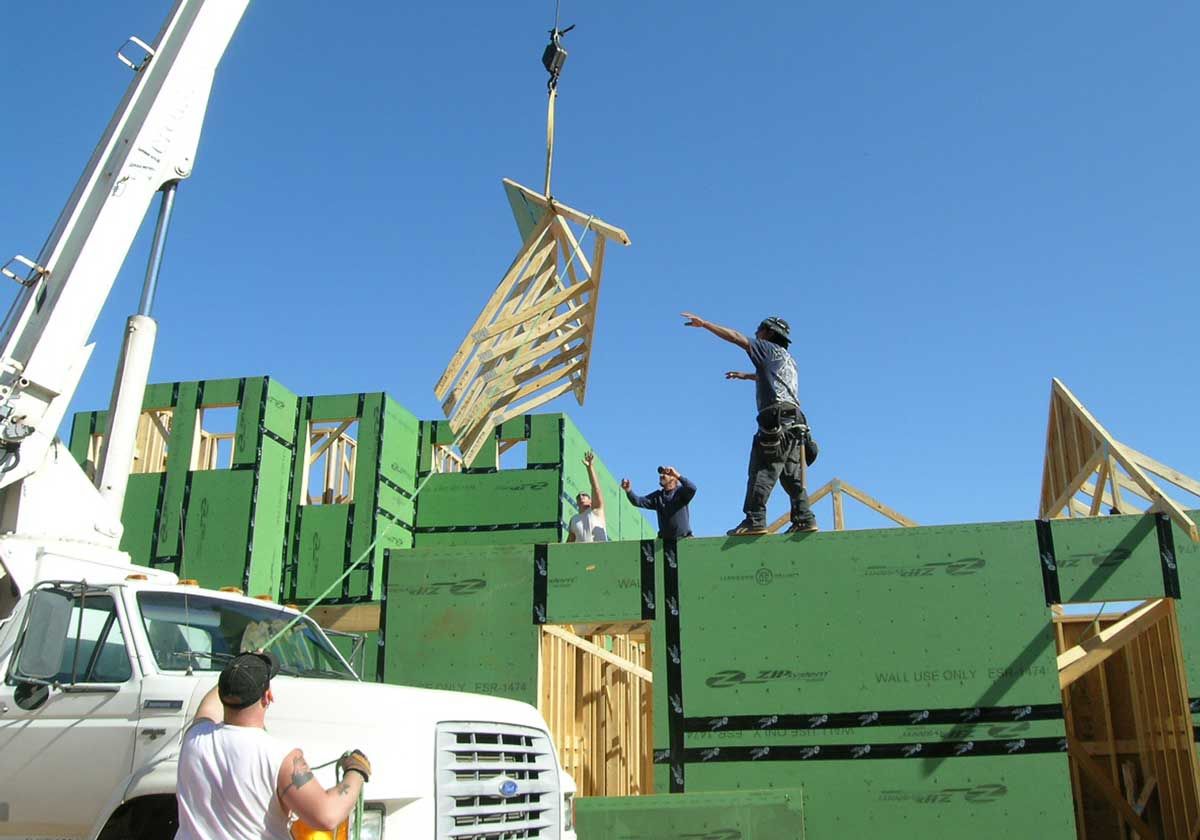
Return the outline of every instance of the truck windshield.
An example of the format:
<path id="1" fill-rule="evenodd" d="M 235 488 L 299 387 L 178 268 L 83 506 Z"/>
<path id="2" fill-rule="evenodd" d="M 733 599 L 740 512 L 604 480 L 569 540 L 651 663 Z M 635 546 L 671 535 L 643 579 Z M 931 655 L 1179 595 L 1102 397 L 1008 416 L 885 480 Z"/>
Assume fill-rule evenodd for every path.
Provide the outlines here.
<path id="1" fill-rule="evenodd" d="M 159 669 L 172 671 L 220 671 L 234 655 L 260 648 L 295 616 L 277 607 L 252 604 L 182 592 L 143 591 L 137 596 L 148 638 Z M 306 617 L 297 623 L 270 648 L 280 661 L 280 673 L 296 676 L 344 679 L 356 679 L 327 639 Z"/>

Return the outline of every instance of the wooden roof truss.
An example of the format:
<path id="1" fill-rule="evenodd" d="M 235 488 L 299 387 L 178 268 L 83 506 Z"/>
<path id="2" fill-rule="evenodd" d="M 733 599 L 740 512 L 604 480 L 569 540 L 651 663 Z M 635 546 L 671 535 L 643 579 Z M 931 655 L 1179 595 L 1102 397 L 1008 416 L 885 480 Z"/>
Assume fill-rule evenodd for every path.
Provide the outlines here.
<path id="1" fill-rule="evenodd" d="M 504 183 L 523 241 L 520 249 L 435 386 L 435 393 L 459 441 L 465 463 L 470 464 L 493 436 L 494 428 L 508 419 L 525 414 L 570 391 L 581 406 L 584 402 L 606 246 L 610 239 L 627 246 L 630 240 L 624 231 L 506 179 Z M 585 250 L 589 234 L 592 238 L 589 257 Z"/>
<path id="2" fill-rule="evenodd" d="M 1167 515 L 1196 542 L 1200 542 L 1200 531 L 1179 503 L 1167 495 L 1160 482 L 1200 499 L 1200 482 L 1116 440 L 1056 377 L 1052 382 L 1048 429 L 1039 512 L 1040 518 L 1085 517 L 1113 513 L 1162 513 Z"/>
<path id="3" fill-rule="evenodd" d="M 831 496 L 834 516 L 834 530 L 838 531 L 845 530 L 844 511 L 844 497 L 847 496 L 899 525 L 906 527 L 917 527 L 918 523 L 888 506 L 861 490 L 837 478 L 833 478 L 808 496 L 810 505 L 816 504 L 826 496 Z M 790 514 L 786 513 L 767 526 L 769 533 L 777 533 L 789 524 Z"/>

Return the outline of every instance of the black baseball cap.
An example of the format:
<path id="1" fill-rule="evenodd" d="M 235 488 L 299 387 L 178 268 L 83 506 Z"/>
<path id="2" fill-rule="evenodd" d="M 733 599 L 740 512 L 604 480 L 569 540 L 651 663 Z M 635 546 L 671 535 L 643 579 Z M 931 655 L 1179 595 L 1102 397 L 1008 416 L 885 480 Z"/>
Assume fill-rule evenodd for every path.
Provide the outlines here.
<path id="1" fill-rule="evenodd" d="M 239 654 L 224 667 L 218 679 L 218 694 L 223 705 L 236 709 L 244 709 L 261 699 L 268 689 L 271 679 L 279 673 L 279 664 L 277 658 L 269 652 L 249 652 Z"/>

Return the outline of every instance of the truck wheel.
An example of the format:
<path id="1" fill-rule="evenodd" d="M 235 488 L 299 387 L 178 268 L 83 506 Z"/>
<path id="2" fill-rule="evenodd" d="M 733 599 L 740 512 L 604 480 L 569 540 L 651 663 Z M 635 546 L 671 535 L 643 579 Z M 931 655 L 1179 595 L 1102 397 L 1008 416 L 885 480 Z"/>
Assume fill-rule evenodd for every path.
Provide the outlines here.
<path id="1" fill-rule="evenodd" d="M 172 795 L 155 795 L 142 797 L 122 804 L 114 813 L 98 836 L 98 840 L 173 840 L 178 824 L 176 798 Z"/>

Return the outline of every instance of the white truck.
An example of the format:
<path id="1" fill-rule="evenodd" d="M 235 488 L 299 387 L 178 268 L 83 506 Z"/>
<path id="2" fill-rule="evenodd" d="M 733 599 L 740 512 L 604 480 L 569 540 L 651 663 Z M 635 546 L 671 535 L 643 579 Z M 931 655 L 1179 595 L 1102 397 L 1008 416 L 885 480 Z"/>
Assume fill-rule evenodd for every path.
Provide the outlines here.
<path id="1" fill-rule="evenodd" d="M 39 256 L 13 258 L 0 271 L 22 287 L 0 333 L 0 838 L 171 838 L 174 832 L 176 763 L 183 730 L 226 660 L 240 651 L 256 648 L 296 617 L 295 610 L 235 593 L 202 590 L 161 571 L 138 567 L 119 549 L 121 508 L 156 328 L 150 313 L 177 183 L 190 176 L 215 70 L 249 0 L 177 0 L 153 45 L 134 38 L 117 54 L 135 74 L 133 81 Z M 500 698 L 363 683 L 317 625 L 303 617 L 272 648 L 283 663 L 266 721 L 272 734 L 317 764 L 359 747 L 373 760 L 361 837 L 508 840 L 527 838 L 573 840 L 573 781 L 560 768 L 547 727 L 533 706 Z M 89 335 L 151 201 L 159 191 L 163 196 L 139 314 L 130 318 L 110 410 L 110 425 L 95 477 L 86 476 L 55 435 L 91 351 Z M 326 786 L 334 782 L 329 767 L 317 775 Z"/>

